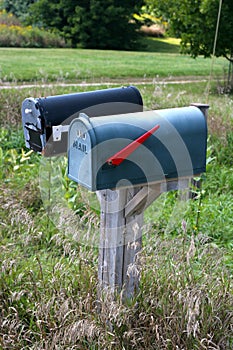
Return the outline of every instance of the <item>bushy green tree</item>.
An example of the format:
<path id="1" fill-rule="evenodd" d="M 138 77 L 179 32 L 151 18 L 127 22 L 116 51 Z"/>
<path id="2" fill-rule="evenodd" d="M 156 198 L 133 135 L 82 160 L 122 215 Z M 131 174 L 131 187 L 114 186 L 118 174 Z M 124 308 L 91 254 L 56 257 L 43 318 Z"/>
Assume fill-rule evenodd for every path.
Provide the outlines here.
<path id="1" fill-rule="evenodd" d="M 0 3 L 1 8 L 6 10 L 8 12 L 13 14 L 17 17 L 23 22 L 27 20 L 29 6 L 35 2 L 37 0 L 2 0 Z"/>
<path id="2" fill-rule="evenodd" d="M 146 0 L 151 7 L 159 10 L 164 17 L 169 21 L 170 27 L 174 34 L 181 38 L 181 46 L 183 53 L 187 53 L 194 57 L 199 55 L 210 56 L 213 52 L 214 41 L 217 21 L 219 6 L 219 0 Z M 215 55 L 217 56 L 223 56 L 233 63 L 233 0 L 223 0 L 222 5 L 217 44 Z"/>
<path id="3" fill-rule="evenodd" d="M 80 0 L 76 1 L 70 0 L 37 0 L 30 8 L 32 22 L 43 25 L 48 28 L 55 28 L 62 32 L 66 38 L 72 41 L 73 46 L 80 45 L 86 48 L 117 49 L 131 49 L 136 47 L 138 34 L 136 30 L 137 26 L 132 19 L 132 14 L 139 9 L 143 2 L 143 0 L 90 0 Z"/>

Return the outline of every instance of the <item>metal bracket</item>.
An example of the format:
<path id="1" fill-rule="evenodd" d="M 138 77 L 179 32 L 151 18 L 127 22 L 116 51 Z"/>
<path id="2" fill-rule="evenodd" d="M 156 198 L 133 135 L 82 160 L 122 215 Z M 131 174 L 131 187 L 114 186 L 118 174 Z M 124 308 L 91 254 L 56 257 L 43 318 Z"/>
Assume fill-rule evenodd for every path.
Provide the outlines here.
<path id="1" fill-rule="evenodd" d="M 56 126 L 52 126 L 52 131 L 53 141 L 56 142 L 61 141 L 61 134 L 65 132 L 68 132 L 69 128 L 69 125 L 58 125 Z"/>

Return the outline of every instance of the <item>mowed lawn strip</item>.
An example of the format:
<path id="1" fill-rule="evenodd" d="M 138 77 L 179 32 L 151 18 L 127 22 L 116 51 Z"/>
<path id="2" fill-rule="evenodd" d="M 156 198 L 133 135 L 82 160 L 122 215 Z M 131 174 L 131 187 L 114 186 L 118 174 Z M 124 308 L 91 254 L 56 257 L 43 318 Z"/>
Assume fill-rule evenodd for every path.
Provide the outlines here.
<path id="1" fill-rule="evenodd" d="M 201 77 L 205 77 L 209 76 L 211 64 L 211 59 L 206 59 L 202 57 L 195 59 L 178 53 L 140 52 L 97 50 L 69 49 L 33 49 L 11 48 L 0 48 L 0 82 L 45 81 L 91 81 L 103 79 L 121 79 L 130 77 L 140 79 L 152 79 L 160 77 L 179 77 L 184 76 Z M 217 58 L 214 63 L 213 75 L 216 77 L 221 77 L 228 66 L 227 60 L 221 58 Z"/>

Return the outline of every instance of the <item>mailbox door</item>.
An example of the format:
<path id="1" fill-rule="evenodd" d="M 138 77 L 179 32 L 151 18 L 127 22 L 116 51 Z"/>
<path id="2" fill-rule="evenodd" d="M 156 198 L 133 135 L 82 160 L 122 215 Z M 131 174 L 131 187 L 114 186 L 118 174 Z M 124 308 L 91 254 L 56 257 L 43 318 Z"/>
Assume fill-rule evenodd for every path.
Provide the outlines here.
<path id="1" fill-rule="evenodd" d="M 41 152 L 45 146 L 46 141 L 45 137 L 43 120 L 41 118 L 41 113 L 38 107 L 37 100 L 37 99 L 32 98 L 28 98 L 26 99 L 25 99 L 22 105 L 22 120 L 24 132 L 25 142 L 27 147 L 37 152 Z"/>
<path id="2" fill-rule="evenodd" d="M 84 117 L 76 119 L 72 122 L 69 129 L 68 146 L 68 160 L 69 158 L 68 167 L 68 174 L 69 178 L 77 182 L 81 185 L 91 190 L 93 187 L 93 151 L 92 153 L 94 135 L 91 133 L 89 133 L 88 126 L 89 121 Z"/>

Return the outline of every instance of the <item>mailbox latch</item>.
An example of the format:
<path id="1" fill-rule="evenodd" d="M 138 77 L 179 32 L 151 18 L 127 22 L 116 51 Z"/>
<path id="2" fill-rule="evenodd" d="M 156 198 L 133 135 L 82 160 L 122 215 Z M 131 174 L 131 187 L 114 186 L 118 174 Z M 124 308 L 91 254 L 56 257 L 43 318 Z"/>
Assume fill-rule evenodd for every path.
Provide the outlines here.
<path id="1" fill-rule="evenodd" d="M 61 134 L 65 132 L 68 132 L 69 128 L 69 125 L 56 125 L 58 126 L 53 126 L 52 129 L 53 140 L 54 142 L 61 141 Z"/>

